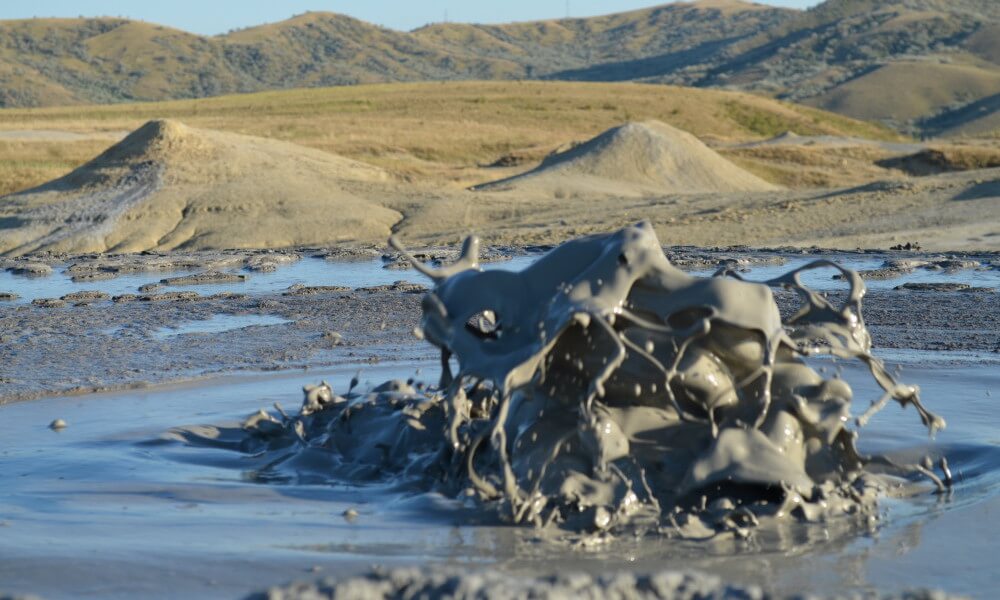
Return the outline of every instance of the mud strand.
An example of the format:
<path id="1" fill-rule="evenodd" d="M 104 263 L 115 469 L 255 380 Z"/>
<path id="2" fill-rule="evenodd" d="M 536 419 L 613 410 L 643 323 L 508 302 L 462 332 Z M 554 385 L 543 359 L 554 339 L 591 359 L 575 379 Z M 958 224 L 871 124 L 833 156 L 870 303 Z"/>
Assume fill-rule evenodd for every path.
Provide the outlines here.
<path id="1" fill-rule="evenodd" d="M 749 537 L 759 527 L 842 518 L 877 519 L 877 497 L 910 489 L 924 475 L 942 490 L 951 485 L 946 465 L 904 465 L 857 451 L 860 428 L 891 401 L 915 408 L 931 435 L 946 423 L 922 405 L 918 388 L 900 383 L 871 352 L 871 337 L 862 318 L 863 282 L 854 272 L 820 260 L 763 283 L 752 283 L 724 270 L 707 279 L 686 274 L 669 263 L 649 223 L 643 222 L 615 233 L 573 240 L 557 247 L 521 272 L 479 270 L 478 240 L 470 238 L 456 263 L 437 271 L 408 257 L 435 285 L 425 296 L 419 336 L 440 349 L 442 370 L 437 386 L 395 380 L 363 393 L 353 386 L 342 397 L 326 384 L 308 387 L 300 414 L 260 412 L 235 429 L 187 428 L 173 431 L 181 440 L 274 457 L 273 465 L 319 460 L 330 475 L 342 481 L 386 481 L 471 499 L 509 522 L 583 535 L 582 544 L 626 530 L 695 539 L 726 536 Z M 884 393 L 852 423 L 852 388 L 839 377 L 823 378 L 812 363 L 830 359 L 862 361 Z M 852 289 L 840 306 L 801 284 L 801 272 L 828 267 L 839 269 Z M 798 311 L 782 322 L 770 287 L 792 288 L 803 301 Z"/>

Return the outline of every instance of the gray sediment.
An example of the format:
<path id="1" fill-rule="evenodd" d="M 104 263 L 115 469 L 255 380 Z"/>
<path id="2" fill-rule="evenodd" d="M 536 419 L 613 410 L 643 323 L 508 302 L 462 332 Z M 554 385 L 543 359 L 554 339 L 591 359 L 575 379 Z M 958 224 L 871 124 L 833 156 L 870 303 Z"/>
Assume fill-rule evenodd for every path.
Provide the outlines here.
<path id="1" fill-rule="evenodd" d="M 478 570 L 472 572 L 441 568 L 435 569 L 400 568 L 396 569 L 376 569 L 358 576 L 291 583 L 252 594 L 245 600 L 331 600 L 350 599 L 383 600 L 406 598 L 448 598 L 458 600 L 518 600 L 522 599 L 557 600 L 614 598 L 625 600 L 776 600 L 805 597 L 800 595 L 786 596 L 770 594 L 758 587 L 725 583 L 720 578 L 694 572 L 662 571 L 646 575 L 625 572 L 600 575 L 581 572 L 563 572 L 541 577 L 517 577 L 500 571 Z M 912 590 L 894 594 L 878 594 L 864 597 L 875 600 L 950 600 L 959 598 L 942 592 L 927 590 Z M 860 599 L 857 595 L 807 597 L 817 600 L 835 600 Z"/>
<path id="2" fill-rule="evenodd" d="M 355 291 L 339 286 L 303 286 L 283 294 L 253 297 L 229 293 L 192 297 L 181 302 L 139 301 L 148 295 L 131 294 L 116 297 L 114 303 L 99 302 L 86 306 L 65 306 L 58 309 L 12 304 L 0 305 L 0 376 L 12 382 L 0 389 L 0 403 L 55 394 L 125 388 L 188 379 L 212 372 L 309 368 L 335 364 L 320 331 L 338 331 L 354 356 L 344 358 L 358 363 L 378 359 L 378 347 L 387 344 L 409 357 L 433 360 L 433 351 L 410 334 L 420 321 L 420 294 L 407 289 Z M 930 291 L 909 293 L 888 290 L 868 292 L 864 313 L 876 348 L 1000 352 L 1000 307 L 992 295 Z M 213 336 L 183 336 L 154 343 L 150 332 L 186 321 L 208 318 L 215 314 L 262 314 L 290 319 L 302 325 L 269 327 L 266 335 L 249 340 L 244 332 L 227 332 Z M 798 304 L 792 292 L 774 290 L 775 299 L 782 315 L 788 318 Z M 832 292 L 827 295 L 834 301 L 843 300 L 843 293 Z"/>

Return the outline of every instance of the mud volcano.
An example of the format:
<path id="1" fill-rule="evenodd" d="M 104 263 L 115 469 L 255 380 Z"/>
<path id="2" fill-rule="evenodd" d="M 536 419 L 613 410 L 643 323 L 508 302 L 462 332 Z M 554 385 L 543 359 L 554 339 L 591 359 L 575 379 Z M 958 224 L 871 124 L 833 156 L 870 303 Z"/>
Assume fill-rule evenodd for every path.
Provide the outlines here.
<path id="1" fill-rule="evenodd" d="M 913 480 L 926 477 L 942 490 L 952 482 L 947 463 L 905 465 L 859 453 L 855 442 L 864 424 L 889 402 L 912 406 L 931 434 L 945 423 L 922 406 L 916 388 L 897 382 L 873 354 L 861 310 L 865 287 L 856 273 L 841 269 L 852 290 L 840 305 L 800 285 L 801 271 L 837 265 L 820 260 L 760 285 L 724 272 L 708 279 L 687 275 L 668 262 L 650 224 L 643 222 L 618 232 L 566 242 L 520 273 L 478 270 L 478 240 L 469 238 L 457 263 L 435 271 L 410 258 L 436 285 L 424 298 L 420 335 L 441 350 L 442 375 L 434 386 L 392 380 L 366 393 L 337 394 L 327 385 L 309 386 L 299 415 L 260 412 L 235 429 L 185 428 L 172 433 L 187 442 L 271 455 L 282 468 L 320 469 L 346 481 L 391 481 L 473 498 L 506 521 L 598 535 L 625 529 L 695 539 L 727 535 L 749 536 L 756 527 L 837 519 L 876 519 L 877 497 L 912 489 Z M 838 377 L 823 378 L 810 362 L 820 357 L 862 361 L 885 393 L 852 420 L 852 389 Z M 790 287 L 803 299 L 799 311 L 782 321 L 770 286 Z"/>
<path id="2" fill-rule="evenodd" d="M 585 195 L 638 196 L 654 194 L 680 194 L 718 192 L 746 192 L 775 190 L 777 187 L 740 168 L 709 148 L 692 134 L 654 120 L 640 123 L 630 123 L 611 129 L 580 145 L 548 157 L 535 170 L 510 178 L 478 186 L 474 189 L 484 191 L 506 191 L 539 192 L 558 195 Z"/>
<path id="3" fill-rule="evenodd" d="M 387 174 L 379 168 L 285 142 L 189 127 L 176 121 L 158 120 L 147 123 L 91 161 L 63 177 L 39 187 L 0 198 L 0 254 L 16 255 L 40 251 L 79 253 L 96 252 L 133 252 L 149 250 L 287 247 L 343 241 L 384 239 L 402 215 L 344 191 L 344 182 L 375 182 L 387 179 Z"/>

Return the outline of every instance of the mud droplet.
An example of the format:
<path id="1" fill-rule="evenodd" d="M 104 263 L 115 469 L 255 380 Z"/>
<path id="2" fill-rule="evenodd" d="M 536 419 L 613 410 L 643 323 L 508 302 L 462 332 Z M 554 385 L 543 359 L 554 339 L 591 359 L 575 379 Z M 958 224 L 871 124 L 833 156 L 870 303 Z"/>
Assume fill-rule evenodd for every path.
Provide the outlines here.
<path id="1" fill-rule="evenodd" d="M 611 524 L 611 514 L 605 507 L 598 507 L 595 512 L 594 523 L 595 528 L 599 530 L 604 530 Z"/>

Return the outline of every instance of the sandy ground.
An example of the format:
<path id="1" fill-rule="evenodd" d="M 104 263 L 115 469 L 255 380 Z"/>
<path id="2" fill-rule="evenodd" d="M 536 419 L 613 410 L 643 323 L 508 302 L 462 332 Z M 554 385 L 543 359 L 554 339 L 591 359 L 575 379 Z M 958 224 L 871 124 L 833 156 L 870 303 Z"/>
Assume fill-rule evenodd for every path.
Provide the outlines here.
<path id="1" fill-rule="evenodd" d="M 886 249 L 900 243 L 917 242 L 927 250 L 1000 249 L 1000 168 L 868 185 L 848 189 L 730 194 L 679 195 L 639 198 L 560 198 L 517 194 L 443 195 L 402 200 L 398 194 L 387 194 L 381 201 L 401 212 L 405 219 L 395 227 L 400 235 L 423 241 L 456 241 L 466 231 L 483 231 L 496 243 L 552 243 L 572 236 L 609 230 L 643 218 L 651 219 L 661 240 L 668 244 L 707 246 L 749 245 Z"/>

